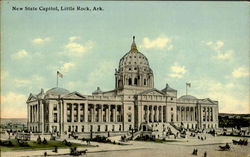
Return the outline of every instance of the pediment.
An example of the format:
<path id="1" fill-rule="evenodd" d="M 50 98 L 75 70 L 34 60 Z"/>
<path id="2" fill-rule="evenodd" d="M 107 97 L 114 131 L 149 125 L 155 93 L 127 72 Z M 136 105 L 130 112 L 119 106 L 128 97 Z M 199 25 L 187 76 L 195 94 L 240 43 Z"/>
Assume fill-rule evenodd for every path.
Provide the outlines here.
<path id="1" fill-rule="evenodd" d="M 149 95 L 160 96 L 164 96 L 164 93 L 154 88 L 155 89 L 146 90 L 138 94 L 139 95 L 143 95 L 144 96 Z"/>
<path id="2" fill-rule="evenodd" d="M 214 103 L 211 99 L 208 98 L 200 100 L 203 102 L 201 103 L 207 103 L 214 104 Z"/>
<path id="3" fill-rule="evenodd" d="M 68 94 L 63 96 L 62 98 L 65 99 L 73 99 L 82 100 L 87 98 L 85 97 L 79 93 L 77 92 L 72 92 L 74 93 L 70 93 Z"/>
<path id="4" fill-rule="evenodd" d="M 27 102 L 36 101 L 37 99 L 38 98 L 34 96 L 34 95 L 30 93 L 29 98 L 28 96 Z"/>

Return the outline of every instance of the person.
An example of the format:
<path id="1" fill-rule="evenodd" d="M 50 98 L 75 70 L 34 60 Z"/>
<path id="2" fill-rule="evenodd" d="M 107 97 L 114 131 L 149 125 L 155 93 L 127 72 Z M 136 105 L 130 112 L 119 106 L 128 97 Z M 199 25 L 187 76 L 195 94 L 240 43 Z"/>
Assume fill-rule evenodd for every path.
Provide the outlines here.
<path id="1" fill-rule="evenodd" d="M 207 157 L 207 152 L 204 152 L 204 157 Z"/>
<path id="2" fill-rule="evenodd" d="M 44 152 L 44 156 L 46 157 L 47 156 L 47 152 Z"/>
<path id="3" fill-rule="evenodd" d="M 196 153 L 196 149 L 194 148 L 192 155 L 195 155 Z"/>

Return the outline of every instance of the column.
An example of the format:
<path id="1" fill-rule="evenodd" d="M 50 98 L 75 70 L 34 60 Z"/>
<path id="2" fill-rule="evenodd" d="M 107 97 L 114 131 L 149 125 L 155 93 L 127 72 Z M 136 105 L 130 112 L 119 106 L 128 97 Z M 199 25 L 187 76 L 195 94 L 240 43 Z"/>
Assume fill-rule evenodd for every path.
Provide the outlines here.
<path id="1" fill-rule="evenodd" d="M 106 122 L 109 122 L 109 105 L 107 103 L 105 114 L 106 112 Z"/>
<path id="2" fill-rule="evenodd" d="M 157 105 L 156 108 L 156 122 L 159 122 L 159 109 Z"/>
<path id="3" fill-rule="evenodd" d="M 34 122 L 34 117 L 35 113 L 34 109 L 34 105 L 32 105 L 32 122 Z"/>
<path id="4" fill-rule="evenodd" d="M 104 105 L 100 104 L 100 122 L 103 122 L 103 106 Z"/>
<path id="5" fill-rule="evenodd" d="M 92 116 L 92 122 L 97 122 L 95 121 L 96 111 L 96 104 L 93 104 L 92 113 L 93 113 Z"/>
<path id="6" fill-rule="evenodd" d="M 149 106 L 147 106 L 147 113 L 146 118 L 148 124 L 149 122 Z"/>
<path id="7" fill-rule="evenodd" d="M 88 104 L 86 102 L 84 105 L 84 122 L 88 122 Z"/>
<path id="8" fill-rule="evenodd" d="M 155 122 L 156 121 L 155 117 L 156 111 L 155 110 L 155 106 L 152 106 L 152 112 L 153 110 L 152 114 L 153 112 L 153 117 L 152 121 Z"/>
<path id="9" fill-rule="evenodd" d="M 108 113 L 107 117 L 108 115 L 107 122 L 110 122 L 110 114 L 111 116 L 110 111 L 111 105 L 108 104 L 107 107 Z"/>
<path id="10" fill-rule="evenodd" d="M 71 122 L 74 122 L 74 104 L 71 104 Z"/>
<path id="11" fill-rule="evenodd" d="M 214 120 L 214 109 L 215 108 L 211 107 L 212 111 L 211 111 L 212 123 Z"/>
<path id="12" fill-rule="evenodd" d="M 44 108 L 43 110 L 44 105 L 43 107 L 44 104 L 41 102 L 40 106 L 41 108 L 40 112 L 41 116 L 40 115 L 41 121 L 41 132 L 44 133 Z"/>
<path id="13" fill-rule="evenodd" d="M 78 114 L 77 112 L 78 116 L 78 122 L 80 122 L 80 103 L 78 103 L 77 107 L 78 105 L 78 112 L 77 110 Z"/>
<path id="14" fill-rule="evenodd" d="M 207 121 L 207 109 L 208 108 L 204 107 L 205 111 L 205 121 Z"/>
<path id="15" fill-rule="evenodd" d="M 164 110 L 164 106 L 161 106 L 162 110 L 160 111 L 162 112 L 161 114 L 162 124 L 164 122 L 163 119 Z"/>
<path id="16" fill-rule="evenodd" d="M 115 103 L 115 109 L 114 110 L 115 112 L 114 117 L 115 115 L 114 122 L 117 122 L 117 105 Z"/>

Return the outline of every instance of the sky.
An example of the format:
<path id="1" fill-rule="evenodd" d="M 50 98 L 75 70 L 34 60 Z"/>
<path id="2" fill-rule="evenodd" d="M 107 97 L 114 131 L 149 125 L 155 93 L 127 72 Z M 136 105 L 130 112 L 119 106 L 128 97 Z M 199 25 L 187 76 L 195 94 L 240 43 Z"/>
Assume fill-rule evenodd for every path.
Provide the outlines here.
<path id="1" fill-rule="evenodd" d="M 113 2 L 86 2 L 74 1 L 70 2 L 62 1 L 45 2 L 39 1 L 34 2 L 28 1 L 2 1 L 1 26 L 1 114 L 2 118 L 27 118 L 26 107 L 26 101 L 30 93 L 38 94 L 42 88 L 46 91 L 56 86 L 57 70 L 64 75 L 59 80 L 59 86 L 72 92 L 77 91 L 83 94 L 91 94 L 98 86 L 103 91 L 112 90 L 115 86 L 114 68 L 118 68 L 120 58 L 129 51 L 132 43 L 132 39 L 134 35 L 138 50 L 148 57 L 150 66 L 154 73 L 154 84 L 157 89 L 163 89 L 167 83 L 173 88 L 178 90 L 178 98 L 186 93 L 186 82 L 191 82 L 191 88 L 188 88 L 188 93 L 198 98 L 209 98 L 219 101 L 219 113 L 250 113 L 249 102 L 249 4 L 245 2 L 154 2 L 147 1 L 143 2 Z M 90 7 L 102 7 L 104 11 L 47 11 L 39 10 L 39 7 L 57 7 Z M 37 10 L 31 10 L 14 11 L 12 7 L 37 7 Z"/>

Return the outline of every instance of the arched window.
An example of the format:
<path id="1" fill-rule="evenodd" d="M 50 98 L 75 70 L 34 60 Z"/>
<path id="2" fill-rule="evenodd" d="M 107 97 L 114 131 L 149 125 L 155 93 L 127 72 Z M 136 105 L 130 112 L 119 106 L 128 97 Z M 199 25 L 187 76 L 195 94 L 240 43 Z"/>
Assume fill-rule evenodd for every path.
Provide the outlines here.
<path id="1" fill-rule="evenodd" d="M 130 77 L 128 80 L 128 85 L 132 85 L 132 79 Z"/>
<path id="2" fill-rule="evenodd" d="M 134 85 L 137 85 L 137 78 L 134 78 Z"/>

